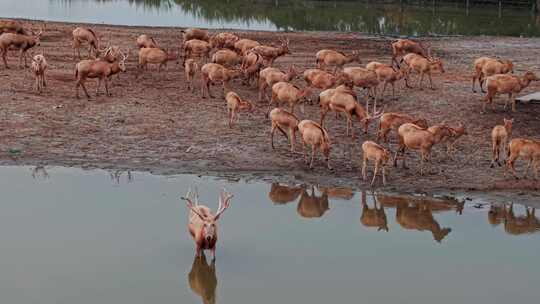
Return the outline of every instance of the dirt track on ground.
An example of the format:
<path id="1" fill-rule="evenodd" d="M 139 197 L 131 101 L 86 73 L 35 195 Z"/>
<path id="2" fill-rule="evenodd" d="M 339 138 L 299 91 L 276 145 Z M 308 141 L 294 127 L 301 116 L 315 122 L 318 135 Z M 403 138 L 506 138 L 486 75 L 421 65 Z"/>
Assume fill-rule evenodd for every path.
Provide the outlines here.
<path id="1" fill-rule="evenodd" d="M 38 51 L 43 51 L 49 61 L 48 88 L 40 95 L 32 91 L 33 80 L 29 70 L 17 69 L 16 51 L 9 51 L 10 70 L 0 66 L 0 157 L 3 164 L 27 164 L 72 165 L 86 167 L 125 168 L 163 173 L 191 173 L 227 176 L 231 178 L 248 177 L 364 187 L 369 185 L 359 179 L 361 144 L 364 140 L 374 138 L 376 124 L 371 124 L 368 137 L 362 134 L 353 143 L 345 134 L 345 121 L 328 114 L 326 123 L 333 141 L 331 159 L 335 172 L 327 171 L 320 158 L 314 170 L 307 169 L 301 154 L 290 154 L 283 137 L 279 137 L 277 150 L 273 151 L 269 144 L 270 123 L 264 116 L 265 104 L 257 103 L 261 111 L 242 115 L 239 126 L 231 130 L 227 126 L 224 99 L 202 100 L 198 89 L 193 93 L 187 91 L 183 70 L 176 61 L 170 62 L 166 70 L 159 73 L 154 66 L 140 78 L 136 79 L 137 54 L 134 43 L 138 34 L 150 34 L 171 51 L 179 48 L 179 29 L 129 27 L 93 25 L 103 42 L 131 49 L 126 73 L 113 80 L 112 97 L 100 96 L 89 101 L 75 98 L 74 66 L 77 60 L 73 59 L 70 34 L 76 24 L 48 23 Z M 426 39 L 436 54 L 445 61 L 446 74 L 433 76 L 438 90 L 397 89 L 398 100 L 391 100 L 388 95 L 383 102 L 386 112 L 399 111 L 425 117 L 432 124 L 444 121 L 452 125 L 465 121 L 469 135 L 458 141 L 456 159 L 452 161 L 446 158 L 442 146 L 436 147 L 429 174 L 420 177 L 418 170 L 419 158 L 416 152 L 408 152 L 410 170 L 390 168 L 387 190 L 424 192 L 482 190 L 530 190 L 540 188 L 540 183 L 532 181 L 517 181 L 503 177 L 502 168 L 490 169 L 490 129 L 505 117 L 515 118 L 513 137 L 536 137 L 540 130 L 540 105 L 519 104 L 517 113 L 502 111 L 502 97 L 498 99 L 497 111 L 480 114 L 482 94 L 470 92 L 471 61 L 482 55 L 495 55 L 515 60 L 517 74 L 527 69 L 540 73 L 540 38 L 459 37 Z M 363 63 L 374 60 L 390 62 L 390 38 L 372 37 L 351 33 L 287 33 L 292 54 L 278 59 L 275 65 L 284 69 L 293 63 L 302 69 L 314 66 L 314 54 L 318 49 L 360 50 Z M 278 34 L 269 32 L 235 31 L 242 37 L 255 39 L 263 43 L 277 42 Z M 257 100 L 257 89 L 245 87 L 237 80 L 231 87 L 242 96 L 251 100 Z M 317 105 L 311 105 L 301 117 L 319 120 L 319 110 Z M 525 92 L 539 90 L 540 83 L 533 83 Z M 90 93 L 95 96 L 95 83 L 91 80 L 88 85 Z M 389 148 L 394 150 L 396 146 L 394 137 Z M 304 86 L 303 80 L 299 79 L 295 83 Z M 219 88 L 214 86 L 213 91 L 217 95 Z M 521 161 L 517 170 L 524 170 Z M 355 124 L 358 135 L 361 129 Z"/>

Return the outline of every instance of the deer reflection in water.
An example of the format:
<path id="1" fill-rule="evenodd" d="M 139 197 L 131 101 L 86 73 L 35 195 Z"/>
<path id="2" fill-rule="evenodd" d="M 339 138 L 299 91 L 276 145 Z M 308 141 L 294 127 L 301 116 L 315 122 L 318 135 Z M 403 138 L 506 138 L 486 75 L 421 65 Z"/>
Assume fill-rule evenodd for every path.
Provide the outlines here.
<path id="1" fill-rule="evenodd" d="M 508 210 L 505 212 L 504 225 L 505 232 L 512 235 L 530 234 L 540 231 L 540 219 L 537 218 L 535 214 L 535 208 L 525 207 L 526 213 L 525 215 L 517 216 L 514 214 L 513 203 L 511 203 Z"/>
<path id="2" fill-rule="evenodd" d="M 321 196 L 317 196 L 314 188 L 312 185 L 311 190 L 311 195 L 304 187 L 298 204 L 297 211 L 300 216 L 306 218 L 317 218 L 322 217 L 325 212 L 329 209 L 329 205 L 328 196 L 327 192 L 323 191 Z"/>
<path id="3" fill-rule="evenodd" d="M 131 183 L 133 181 L 133 177 L 131 171 L 129 170 L 115 170 L 117 171 L 113 171 L 109 172 L 109 176 L 110 178 L 115 184 L 120 185 L 120 181 L 121 177 L 125 172 L 126 174 L 126 179 L 127 183 Z"/>
<path id="4" fill-rule="evenodd" d="M 207 304 L 212 304 L 216 303 L 216 298 L 217 278 L 216 273 L 215 260 L 212 260 L 210 264 L 207 263 L 206 257 L 204 253 L 199 256 L 195 256 L 193 263 L 192 268 L 188 276 L 189 285 L 192 291 L 196 294 L 201 297 L 202 303 Z"/>
<path id="5" fill-rule="evenodd" d="M 360 219 L 361 224 L 367 227 L 376 227 L 378 231 L 384 230 L 388 232 L 389 230 L 387 223 L 387 219 L 384 208 L 380 203 L 377 209 L 377 201 L 375 195 L 373 195 L 374 204 L 374 208 L 370 209 L 367 203 L 366 195 L 366 191 L 362 191 L 361 198 L 362 209 L 362 213 Z"/>
<path id="6" fill-rule="evenodd" d="M 349 188 L 341 187 L 318 187 L 319 191 L 327 194 L 329 198 L 339 199 L 344 200 L 349 200 L 353 198 L 354 197 L 354 193 L 353 189 Z"/>
<path id="7" fill-rule="evenodd" d="M 50 177 L 44 165 L 39 165 L 32 169 L 32 178 L 36 180 L 46 180 Z"/>
<path id="8" fill-rule="evenodd" d="M 499 224 L 503 223 L 506 217 L 507 213 L 507 208 L 506 204 L 491 204 L 490 209 L 488 213 L 488 222 L 493 226 L 498 226 Z"/>
<path id="9" fill-rule="evenodd" d="M 295 201 L 300 195 L 303 191 L 303 188 L 299 186 L 292 186 L 284 185 L 277 183 L 272 183 L 270 192 L 269 197 L 272 202 L 277 205 L 281 205 L 289 203 Z"/>

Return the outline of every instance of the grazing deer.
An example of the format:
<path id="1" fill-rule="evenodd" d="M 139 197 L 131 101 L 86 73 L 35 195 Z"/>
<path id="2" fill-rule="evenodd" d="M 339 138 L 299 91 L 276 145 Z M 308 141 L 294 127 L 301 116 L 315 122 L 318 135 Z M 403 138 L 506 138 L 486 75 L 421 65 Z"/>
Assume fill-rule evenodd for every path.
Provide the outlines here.
<path id="1" fill-rule="evenodd" d="M 27 52 L 29 49 L 40 45 L 40 39 L 42 34 L 42 30 L 37 34 L 32 36 L 28 36 L 23 34 L 9 33 L 5 33 L 0 35 L 0 55 L 1 55 L 6 69 L 9 69 L 6 58 L 8 50 L 11 47 L 15 48 L 20 50 L 19 55 L 19 67 L 22 68 L 22 61 L 24 56 L 24 67 L 28 67 L 27 60 Z"/>
<path id="2" fill-rule="evenodd" d="M 304 190 L 302 187 L 284 185 L 277 183 L 272 183 L 271 188 L 269 195 L 270 200 L 275 204 L 280 205 L 287 204 L 296 200 Z"/>
<path id="3" fill-rule="evenodd" d="M 311 190 L 311 194 L 304 188 L 300 197 L 300 199 L 297 207 L 297 211 L 300 216 L 304 218 L 318 218 L 322 217 L 327 210 L 329 210 L 329 202 L 327 193 L 323 192 L 321 196 L 316 196 L 315 189 L 312 185 Z"/>
<path id="4" fill-rule="evenodd" d="M 359 51 L 353 51 L 351 55 L 346 55 L 345 53 L 327 49 L 323 49 L 316 53 L 316 58 L 317 68 L 321 69 L 325 68 L 329 66 L 334 66 L 333 74 L 337 73 L 338 69 L 342 69 L 344 65 L 353 62 L 361 63 Z"/>
<path id="5" fill-rule="evenodd" d="M 382 180 L 384 187 L 386 184 L 386 168 L 388 164 L 391 157 L 389 150 L 386 149 L 376 143 L 372 141 L 365 141 L 362 145 L 363 156 L 362 175 L 364 182 L 367 178 L 367 169 L 368 161 L 371 160 L 375 162 L 374 170 L 374 174 L 371 182 L 371 186 L 373 186 L 377 176 L 380 167 L 382 167 Z"/>
<path id="6" fill-rule="evenodd" d="M 484 94 L 485 92 L 483 88 L 484 79 L 489 76 L 497 74 L 502 74 L 513 73 L 513 65 L 512 61 L 508 60 L 504 60 L 486 57 L 480 57 L 474 61 L 473 67 L 474 71 L 472 82 L 472 91 L 476 93 L 475 87 L 475 83 L 477 79 L 481 90 Z"/>
<path id="7" fill-rule="evenodd" d="M 201 86 L 202 98 L 206 98 L 207 94 L 210 98 L 214 98 L 210 91 L 210 84 L 221 82 L 223 87 L 223 94 L 229 91 L 228 84 L 232 79 L 240 77 L 243 73 L 239 70 L 234 70 L 228 69 L 221 65 L 213 63 L 208 63 L 203 65 L 201 69 Z"/>
<path id="8" fill-rule="evenodd" d="M 262 56 L 265 61 L 266 61 L 268 66 L 272 66 L 273 62 L 280 57 L 291 53 L 289 49 L 289 39 L 284 40 L 280 39 L 281 44 L 279 47 L 275 47 L 263 45 L 256 46 L 250 49 L 253 52 L 257 53 Z"/>
<path id="9" fill-rule="evenodd" d="M 400 56 L 411 53 L 417 54 L 424 57 L 430 57 L 430 50 L 423 47 L 420 42 L 416 42 L 408 39 L 399 39 L 391 44 L 392 52 L 392 60 L 391 64 L 396 64 L 399 69 L 400 65 L 397 60 L 398 56 Z"/>
<path id="10" fill-rule="evenodd" d="M 218 208 L 215 214 L 205 205 L 199 205 L 198 198 L 198 193 L 195 193 L 194 198 L 192 197 L 192 193 L 190 189 L 185 197 L 180 198 L 186 202 L 186 206 L 190 209 L 189 216 L 188 230 L 194 240 L 196 247 L 196 256 L 199 257 L 203 254 L 203 250 L 210 250 L 212 254 L 212 260 L 215 260 L 215 255 L 216 245 L 218 238 L 218 221 L 223 212 L 227 209 L 233 196 L 225 190 L 222 190 L 220 194 Z"/>
<path id="11" fill-rule="evenodd" d="M 72 40 L 73 56 L 75 59 L 75 51 L 77 51 L 78 57 L 80 60 L 81 58 L 80 50 L 83 44 L 88 43 L 88 58 L 92 57 L 92 51 L 94 51 L 95 57 L 96 59 L 101 52 L 99 46 L 99 41 L 96 34 L 92 29 L 83 27 L 78 27 L 73 30 L 72 35 Z"/>
<path id="12" fill-rule="evenodd" d="M 226 32 L 222 32 L 216 34 L 210 38 L 210 44 L 212 48 L 217 49 L 225 48 L 230 49 L 234 49 L 234 44 L 239 40 L 238 36 L 232 33 Z"/>
<path id="13" fill-rule="evenodd" d="M 155 38 L 149 36 L 145 34 L 143 34 L 138 37 L 136 41 L 136 44 L 139 49 L 144 48 L 157 48 L 159 47 L 157 42 L 153 39 Z"/>
<path id="14" fill-rule="evenodd" d="M 509 100 L 512 106 L 512 112 L 516 112 L 515 100 L 515 96 L 528 86 L 533 81 L 540 80 L 532 71 L 527 71 L 520 77 L 516 75 L 502 74 L 493 75 L 486 78 L 487 93 L 485 97 L 485 102 L 482 108 L 482 113 L 485 113 L 487 103 L 491 104 L 493 111 L 494 107 L 493 98 L 498 94 L 509 94 L 509 99 L 505 101 L 504 109 L 506 110 Z"/>
<path id="15" fill-rule="evenodd" d="M 244 84 L 251 85 L 252 81 L 257 81 L 257 78 L 259 75 L 263 66 L 263 60 L 262 56 L 254 52 L 248 51 L 246 55 L 243 56 L 242 63 L 241 67 L 244 72 Z"/>
<path id="16" fill-rule="evenodd" d="M 405 204 L 398 204 L 396 211 L 396 221 L 405 229 L 421 231 L 430 231 L 435 241 L 439 243 L 453 230 L 450 228 L 442 228 L 433 216 L 430 203 L 408 205 L 406 202 Z"/>
<path id="17" fill-rule="evenodd" d="M 513 203 L 511 203 L 508 210 L 505 215 L 504 224 L 504 228 L 506 233 L 513 235 L 531 234 L 532 233 L 540 232 L 540 219 L 537 218 L 535 214 L 535 208 L 525 207 L 526 214 L 522 216 L 515 216 L 513 208 Z"/>
<path id="18" fill-rule="evenodd" d="M 286 73 L 276 68 L 268 67 L 260 71 L 259 76 L 258 84 L 259 92 L 259 101 L 263 101 L 265 96 L 268 99 L 267 95 L 265 93 L 266 88 L 268 87 L 272 88 L 275 83 L 282 82 L 288 82 L 293 80 L 298 74 L 297 70 L 295 69 L 294 65 L 291 65 Z"/>
<path id="19" fill-rule="evenodd" d="M 278 130 L 286 137 L 290 144 L 291 153 L 295 151 L 296 133 L 298 130 L 298 125 L 300 121 L 293 113 L 289 112 L 284 109 L 280 108 L 275 108 L 269 112 L 269 117 L 271 121 L 271 132 L 270 136 L 272 149 L 275 149 L 273 140 L 275 131 Z M 288 133 L 284 130 L 289 130 L 289 135 Z"/>
<path id="20" fill-rule="evenodd" d="M 309 164 L 309 168 L 312 169 L 317 148 L 320 148 L 321 152 L 326 158 L 327 167 L 329 170 L 333 170 L 329 162 L 329 156 L 331 149 L 331 144 L 329 136 L 327 131 L 320 125 L 313 121 L 309 120 L 302 120 L 298 126 L 302 139 L 304 155 L 305 164 Z M 308 162 L 306 145 L 310 145 L 312 148 L 311 162 Z"/>
<path id="21" fill-rule="evenodd" d="M 378 93 L 377 88 L 379 85 L 379 78 L 375 72 L 366 69 L 361 67 L 348 67 L 343 69 L 343 72 L 347 80 L 357 87 L 363 88 L 368 90 L 368 96 L 373 97 L 374 103 L 373 112 L 376 112 L 376 106 L 378 98 Z M 369 108 L 369 99 L 366 98 L 366 110 L 370 109 Z"/>
<path id="22" fill-rule="evenodd" d="M 234 49 L 242 55 L 246 55 L 248 51 L 249 51 L 256 47 L 261 45 L 260 43 L 254 40 L 246 39 L 241 39 L 234 43 Z"/>
<path id="23" fill-rule="evenodd" d="M 34 56 L 31 64 L 32 72 L 34 76 L 35 80 L 35 88 L 37 92 L 41 93 L 41 92 L 46 85 L 45 75 L 47 67 L 47 62 L 43 54 L 39 54 Z"/>
<path id="24" fill-rule="evenodd" d="M 422 88 L 422 83 L 425 75 L 427 73 L 430 84 L 430 89 L 435 90 L 432 79 L 432 72 L 439 71 L 444 74 L 445 72 L 441 59 L 436 59 L 428 58 L 412 53 L 407 54 L 401 61 L 406 63 L 406 67 L 404 71 L 405 77 L 405 83 L 408 88 L 412 88 L 409 84 L 409 76 L 411 71 L 414 71 L 420 74 L 420 75 L 417 87 Z"/>
<path id="25" fill-rule="evenodd" d="M 506 163 L 506 169 L 511 171 L 512 175 L 517 179 L 519 179 L 516 173 L 514 165 L 516 160 L 520 157 L 528 161 L 526 169 L 523 178 L 526 178 L 531 165 L 533 166 L 534 176 L 535 181 L 538 177 L 538 172 L 540 161 L 540 141 L 535 139 L 515 138 L 510 141 L 508 151 L 508 157 Z"/>
<path id="26" fill-rule="evenodd" d="M 184 42 L 183 47 L 184 56 L 183 61 L 183 65 L 187 59 L 194 57 L 198 58 L 202 60 L 207 58 L 208 60 L 211 49 L 212 49 L 209 43 L 203 40 L 195 39 Z"/>
<path id="27" fill-rule="evenodd" d="M 383 67 L 388 67 L 392 68 L 394 66 L 386 64 L 375 61 L 373 61 L 366 64 L 366 68 L 367 70 L 375 72 L 376 69 Z"/>
<path id="28" fill-rule="evenodd" d="M 346 136 L 349 136 L 349 128 L 351 131 L 351 137 L 354 138 L 354 130 L 352 118 L 353 116 L 357 117 L 359 123 L 364 125 L 364 134 L 368 132 L 369 123 L 383 115 L 383 109 L 378 113 L 376 113 L 372 116 L 357 102 L 355 97 L 348 92 L 343 90 L 336 90 L 329 98 L 329 103 L 327 104 L 321 102 L 321 125 L 324 125 L 324 120 L 328 111 L 333 111 L 337 113 L 344 113 L 347 118 Z"/>
<path id="29" fill-rule="evenodd" d="M 504 125 L 496 125 L 493 129 L 491 133 L 492 145 L 492 161 L 490 165 L 493 169 L 495 162 L 501 167 L 500 158 L 500 150 L 502 149 L 504 155 L 508 154 L 507 150 L 508 144 L 509 139 L 512 133 L 513 119 L 508 119 L 504 118 Z"/>
<path id="30" fill-rule="evenodd" d="M 383 230 L 387 232 L 389 231 L 386 214 L 383 206 L 379 204 L 379 209 L 377 206 L 378 204 L 375 195 L 373 195 L 374 205 L 373 209 L 369 208 L 368 203 L 367 205 L 366 191 L 362 191 L 361 199 L 362 209 L 362 213 L 360 219 L 361 224 L 367 227 L 376 227 L 378 232 Z"/>
<path id="31" fill-rule="evenodd" d="M 200 70 L 199 64 L 193 59 L 187 59 L 184 64 L 185 77 L 186 77 L 188 85 L 187 89 L 193 92 L 194 88 L 193 81 L 197 72 Z"/>
<path id="32" fill-rule="evenodd" d="M 311 94 L 311 90 L 307 87 L 302 89 L 290 83 L 281 81 L 276 83 L 272 87 L 272 94 L 271 101 L 269 105 L 271 109 L 272 104 L 277 104 L 279 107 L 279 103 L 288 103 L 290 108 L 290 112 L 294 114 L 294 110 L 295 106 L 299 103 L 304 102 L 305 98 Z"/>
<path id="33" fill-rule="evenodd" d="M 206 42 L 210 41 L 210 37 L 207 31 L 202 29 L 194 28 L 190 28 L 180 31 L 182 34 L 183 41 L 184 43 L 188 41 L 197 39 L 198 40 L 206 41 Z"/>
<path id="34" fill-rule="evenodd" d="M 404 73 L 400 70 L 396 70 L 395 68 L 388 66 L 380 66 L 374 70 L 378 78 L 379 83 L 382 83 L 383 85 L 382 91 L 380 93 L 381 98 L 384 98 L 384 94 L 389 83 L 392 87 L 392 98 L 395 99 L 395 83 L 400 80 L 404 78 Z"/>
<path id="35" fill-rule="evenodd" d="M 104 80 L 105 84 L 106 95 L 111 96 L 108 89 L 108 81 L 110 77 L 121 72 L 126 72 L 125 62 L 128 56 L 121 54 L 123 58 L 120 60 L 116 60 L 112 63 L 105 60 L 97 59 L 83 60 L 76 64 L 75 72 L 75 76 L 77 80 L 76 85 L 76 97 L 79 98 L 79 87 L 82 87 L 84 92 L 88 99 L 91 99 L 84 84 L 88 78 L 98 78 L 98 85 L 96 91 L 96 96 L 98 95 L 101 84 Z"/>
<path id="36" fill-rule="evenodd" d="M 425 129 L 411 123 L 406 123 L 401 125 L 398 129 L 399 143 L 399 147 L 394 156 L 394 166 L 397 166 L 397 160 L 398 154 L 402 154 L 402 164 L 403 168 L 407 168 L 405 162 L 405 149 L 418 150 L 421 152 L 421 165 L 420 172 L 423 176 L 424 168 L 424 162 L 429 160 L 432 147 L 436 144 L 441 142 L 446 137 L 452 136 L 449 128 L 443 125 L 438 125 L 437 128 Z"/>
<path id="37" fill-rule="evenodd" d="M 225 98 L 227 105 L 228 116 L 229 122 L 229 128 L 232 128 L 234 123 L 239 121 L 239 114 L 237 113 L 241 110 L 244 110 L 252 112 L 254 108 L 251 102 L 244 100 L 236 93 L 231 91 L 226 94 Z"/>
<path id="38" fill-rule="evenodd" d="M 206 257 L 203 253 L 201 256 L 196 256 L 194 259 L 191 270 L 188 275 L 189 286 L 194 293 L 201 297 L 203 304 L 216 304 L 216 296 L 217 280 L 216 271 L 215 260 L 212 260 L 210 264 L 207 263 Z"/>
<path id="39" fill-rule="evenodd" d="M 221 49 L 214 53 L 211 58 L 211 62 L 223 65 L 224 66 L 231 68 L 241 63 L 242 61 L 242 57 L 235 52 L 229 49 Z"/>
<path id="40" fill-rule="evenodd" d="M 397 132 L 398 128 L 405 123 L 412 123 L 422 128 L 428 128 L 428 124 L 426 120 L 422 118 L 415 118 L 407 114 L 394 112 L 385 113 L 380 117 L 378 131 L 376 140 L 378 141 L 382 138 L 384 142 L 388 142 L 388 134 L 393 130 Z"/>

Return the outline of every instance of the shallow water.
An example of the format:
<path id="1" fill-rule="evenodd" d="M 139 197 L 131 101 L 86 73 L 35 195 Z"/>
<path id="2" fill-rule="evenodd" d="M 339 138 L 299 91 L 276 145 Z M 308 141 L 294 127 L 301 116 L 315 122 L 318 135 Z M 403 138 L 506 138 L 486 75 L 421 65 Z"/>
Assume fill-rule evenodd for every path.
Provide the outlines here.
<path id="1" fill-rule="evenodd" d="M 359 302 L 380 303 L 534 303 L 538 301 L 540 236 L 540 220 L 538 215 L 523 221 L 525 207 L 515 204 L 513 214 L 507 214 L 507 221 L 488 216 L 489 206 L 471 202 L 464 205 L 454 200 L 435 200 L 430 203 L 424 198 L 406 198 L 377 194 L 377 203 L 385 207 L 386 227 L 379 211 L 380 229 L 363 225 L 369 212 L 362 209 L 362 193 L 332 189 L 315 189 L 316 200 L 311 197 L 311 187 L 284 188 L 260 182 L 233 182 L 193 176 L 156 176 L 146 173 L 109 172 L 101 170 L 86 171 L 68 168 L 48 168 L 44 171 L 26 167 L 0 167 L 0 188 L 3 196 L 0 205 L 0 290 L 2 302 L 14 304 L 111 303 L 202 303 L 201 293 L 209 303 L 347 303 Z M 215 209 L 219 189 L 225 187 L 236 196 L 220 221 L 220 237 L 214 276 L 210 267 L 199 262 L 193 267 L 194 245 L 186 229 L 186 207 L 178 198 L 191 186 L 197 186 L 204 202 Z M 368 192 L 365 196 L 369 208 L 373 208 L 373 197 Z"/>
<path id="2" fill-rule="evenodd" d="M 195 1 L 173 0 L 114 0 L 110 1 L 94 0 L 3 0 L 0 16 L 75 22 L 84 22 L 129 25 L 170 26 L 271 30 L 357 31 L 366 33 L 392 35 L 477 35 L 540 36 L 540 16 L 533 14 L 530 6 L 514 7 L 505 5 L 501 10 L 497 5 L 477 6 L 466 6 L 464 1 L 460 3 L 452 3 L 441 1 L 408 1 L 409 5 L 404 4 L 400 5 L 400 1 L 314 1 L 292 0 L 233 0 L 221 1 L 209 0 Z"/>

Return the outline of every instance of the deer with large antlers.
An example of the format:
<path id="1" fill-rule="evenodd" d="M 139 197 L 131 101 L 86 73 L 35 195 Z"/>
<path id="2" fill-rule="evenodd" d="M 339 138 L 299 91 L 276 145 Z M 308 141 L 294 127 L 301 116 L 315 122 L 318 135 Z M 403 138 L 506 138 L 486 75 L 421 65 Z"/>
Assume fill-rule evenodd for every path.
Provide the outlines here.
<path id="1" fill-rule="evenodd" d="M 491 133 L 492 145 L 492 161 L 489 167 L 494 168 L 495 161 L 501 167 L 500 158 L 500 152 L 502 148 L 503 155 L 507 155 L 508 142 L 512 132 L 513 119 L 509 119 L 503 118 L 504 125 L 497 125 L 493 128 Z"/>
<path id="2" fill-rule="evenodd" d="M 410 53 L 418 54 L 424 57 L 430 57 L 430 51 L 428 47 L 427 49 L 419 42 L 414 41 L 407 39 L 399 39 L 391 44 L 392 52 L 392 60 L 391 64 L 396 64 L 399 69 L 400 65 L 397 60 L 398 56 L 401 56 Z"/>
<path id="3" fill-rule="evenodd" d="M 190 210 L 188 220 L 188 230 L 192 237 L 196 245 L 196 256 L 200 257 L 204 250 L 210 250 L 212 253 L 212 259 L 215 260 L 216 245 L 218 238 L 218 228 L 217 223 L 223 213 L 229 206 L 233 195 L 229 193 L 225 189 L 220 192 L 218 209 L 214 215 L 211 209 L 204 205 L 200 205 L 198 199 L 198 192 L 193 195 L 191 190 L 189 190 L 186 196 L 181 198 L 182 200 L 186 201 L 186 205 Z"/>
<path id="4" fill-rule="evenodd" d="M 291 54 L 289 47 L 289 38 L 285 39 L 280 39 L 280 43 L 281 43 L 279 47 L 268 46 L 264 45 L 256 46 L 251 49 L 251 51 L 255 52 L 261 55 L 266 61 L 268 66 L 272 66 L 273 62 L 278 58 L 287 54 Z"/>
<path id="5" fill-rule="evenodd" d="M 346 135 L 349 136 L 349 128 L 351 131 L 351 137 L 354 138 L 354 130 L 352 117 L 356 116 L 359 123 L 363 124 L 364 128 L 364 134 L 368 132 L 369 123 L 383 115 L 382 109 L 379 113 L 374 113 L 374 115 L 370 115 L 364 107 L 363 107 L 357 102 L 355 97 L 345 90 L 337 90 L 330 96 L 328 105 L 321 103 L 321 125 L 324 125 L 324 120 L 328 111 L 333 111 L 337 113 L 344 113 L 347 118 L 347 124 Z"/>
<path id="6" fill-rule="evenodd" d="M 84 92 L 88 99 L 91 99 L 84 84 L 88 78 L 98 78 L 98 85 L 96 91 L 97 96 L 102 82 L 105 82 L 105 88 L 107 96 L 112 96 L 109 92 L 108 85 L 109 78 L 114 75 L 126 71 L 125 62 L 128 56 L 121 53 L 123 59 L 115 59 L 112 63 L 102 59 L 97 59 L 83 60 L 76 64 L 75 72 L 75 76 L 77 80 L 76 85 L 76 97 L 79 98 L 79 87 L 82 87 Z"/>
<path id="7" fill-rule="evenodd" d="M 475 83 L 477 79 L 481 90 L 484 93 L 483 85 L 486 77 L 497 74 L 502 74 L 513 73 L 513 61 L 486 57 L 480 57 L 474 61 L 473 67 L 474 71 L 472 82 L 472 91 L 476 93 L 475 87 Z"/>
<path id="8" fill-rule="evenodd" d="M 352 54 L 348 55 L 344 53 L 333 50 L 324 49 L 316 52 L 316 58 L 317 68 L 321 69 L 325 68 L 329 66 L 334 66 L 334 74 L 346 64 L 353 62 L 361 63 L 359 51 L 353 51 Z"/>
<path id="9" fill-rule="evenodd" d="M 28 68 L 27 59 L 27 52 L 29 49 L 40 45 L 40 39 L 42 34 L 42 30 L 37 34 L 32 36 L 28 36 L 23 34 L 9 33 L 5 33 L 0 35 L 0 55 L 1 55 L 6 69 L 9 68 L 7 64 L 6 56 L 9 48 L 12 47 L 20 50 L 19 55 L 19 67 L 23 68 L 22 67 L 22 61 L 24 56 L 24 66 Z"/>
<path id="10" fill-rule="evenodd" d="M 491 104 L 492 109 L 494 110 L 493 98 L 499 94 L 509 94 L 509 99 L 505 101 L 504 109 L 506 110 L 509 100 L 512 108 L 512 112 L 516 112 L 516 105 L 515 96 L 528 86 L 531 82 L 540 80 L 532 71 L 526 71 L 521 77 L 516 75 L 502 74 L 498 74 L 487 77 L 486 80 L 487 93 L 485 97 L 485 101 L 482 108 L 482 113 L 485 113 L 487 103 Z"/>

